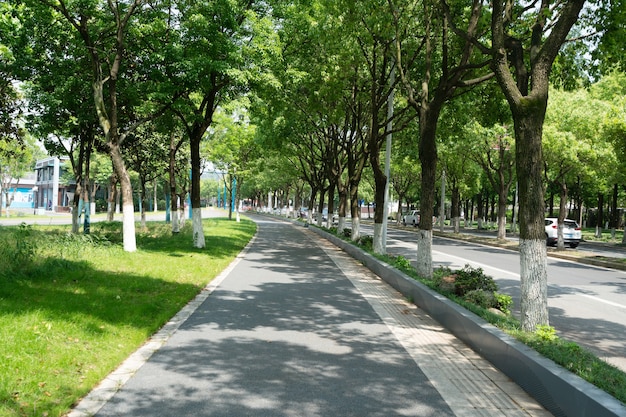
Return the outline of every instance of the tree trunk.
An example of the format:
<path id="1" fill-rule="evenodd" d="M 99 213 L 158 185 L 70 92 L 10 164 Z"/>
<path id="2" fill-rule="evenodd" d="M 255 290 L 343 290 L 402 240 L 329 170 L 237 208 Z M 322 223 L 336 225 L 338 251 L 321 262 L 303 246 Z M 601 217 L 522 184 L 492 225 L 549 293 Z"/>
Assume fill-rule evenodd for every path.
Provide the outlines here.
<path id="1" fill-rule="evenodd" d="M 141 177 L 140 178 L 140 198 L 141 206 L 140 211 L 141 227 L 145 230 L 147 226 L 146 223 L 146 206 L 147 202 L 146 183 L 145 178 Z"/>
<path id="2" fill-rule="evenodd" d="M 172 233 L 176 234 L 180 232 L 178 217 L 177 195 L 176 168 L 176 158 L 177 148 L 173 132 L 171 133 L 170 140 L 169 154 L 168 179 L 168 184 L 170 192 L 170 202 L 171 224 Z"/>
<path id="3" fill-rule="evenodd" d="M 352 226 L 351 233 L 351 241 L 357 241 L 360 237 L 360 211 L 358 201 L 358 180 L 352 179 L 350 181 L 350 197 L 351 219 Z"/>
<path id="4" fill-rule="evenodd" d="M 454 180 L 451 193 L 451 219 L 453 228 L 453 232 L 457 234 L 460 233 L 460 203 L 461 205 L 460 198 L 460 192 L 458 186 Z"/>
<path id="5" fill-rule="evenodd" d="M 347 186 L 340 180 L 338 184 L 339 206 L 338 210 L 339 214 L 338 233 L 341 234 L 346 227 L 346 215 L 348 195 Z"/>
<path id="6" fill-rule="evenodd" d="M 547 101 L 547 94 L 544 99 L 535 99 L 536 103 L 521 103 L 513 112 L 516 137 L 516 161 L 520 193 L 520 236 L 521 320 L 523 331 L 534 331 L 538 325 L 549 325 L 549 320 L 547 298 L 547 257 L 545 240 L 544 213 L 544 206 L 543 159 L 541 145 L 543 123 Z"/>
<path id="7" fill-rule="evenodd" d="M 375 196 L 374 223 L 373 246 L 374 253 L 379 254 L 386 254 L 386 242 L 383 241 L 383 229 L 385 202 L 385 191 L 387 180 L 387 178 L 380 164 L 380 153 L 378 141 L 378 137 L 376 136 L 370 139 L 370 162 L 374 175 L 375 184 L 374 191 Z"/>
<path id="8" fill-rule="evenodd" d="M 331 185 L 329 186 L 328 193 L 328 210 L 327 223 L 327 227 L 330 228 L 333 226 L 334 204 L 335 192 L 336 184 L 331 182 Z"/>
<path id="9" fill-rule="evenodd" d="M 320 191 L 320 198 L 318 204 L 318 211 L 317 215 L 316 224 L 320 227 L 322 226 L 323 222 L 323 212 L 325 201 L 326 191 L 323 187 Z"/>
<path id="10" fill-rule="evenodd" d="M 557 251 L 564 251 L 565 247 L 563 235 L 564 219 L 567 218 L 567 206 L 568 190 L 567 185 L 564 180 L 560 185 L 560 201 L 558 221 L 557 238 Z"/>
<path id="11" fill-rule="evenodd" d="M 205 239 L 202 221 L 201 204 L 201 195 L 200 191 L 201 179 L 201 168 L 200 145 L 201 139 L 206 129 L 198 134 L 193 134 L 190 141 L 191 161 L 191 207 L 188 209 L 192 210 L 193 232 L 193 246 L 196 248 L 204 248 L 206 244 Z"/>
<path id="12" fill-rule="evenodd" d="M 134 209 L 131 180 L 125 166 L 119 146 L 114 143 L 109 143 L 109 149 L 111 158 L 115 172 L 120 184 L 122 202 L 123 224 L 123 246 L 125 251 L 130 252 L 136 251 L 136 241 L 135 230 Z"/>
<path id="13" fill-rule="evenodd" d="M 604 214 L 603 209 L 604 211 L 604 196 L 602 193 L 598 193 L 597 198 L 598 202 L 598 206 L 596 224 L 596 230 L 595 237 L 597 238 L 602 238 L 603 222 Z"/>
<path id="14" fill-rule="evenodd" d="M 616 230 L 619 226 L 618 198 L 618 185 L 616 182 L 613 187 L 613 193 L 611 209 L 611 234 L 614 239 Z"/>
<path id="15" fill-rule="evenodd" d="M 433 218 L 435 203 L 435 194 L 437 159 L 436 134 L 437 122 L 443 103 L 433 102 L 428 105 L 424 103 L 420 109 L 420 131 L 419 156 L 422 171 L 421 182 L 422 190 L 420 204 L 420 232 L 418 233 L 417 256 L 417 273 L 422 277 L 431 279 L 433 273 L 432 258 L 432 240 Z"/>
<path id="16" fill-rule="evenodd" d="M 117 179 L 114 173 L 109 178 L 108 188 L 107 209 L 107 221 L 111 222 L 114 220 L 114 216 L 117 198 Z"/>
<path id="17" fill-rule="evenodd" d="M 484 211 L 483 196 L 483 192 L 481 189 L 481 191 L 477 196 L 477 205 L 476 203 L 477 209 L 477 229 L 482 230 L 484 227 L 483 223 L 485 218 Z"/>
<path id="18" fill-rule="evenodd" d="M 504 189 L 502 184 L 498 198 L 498 214 L 497 212 L 498 223 L 497 238 L 501 240 L 506 239 L 506 214 L 507 202 L 508 188 Z"/>
<path id="19" fill-rule="evenodd" d="M 81 197 L 82 187 L 79 179 L 77 177 L 75 193 L 72 204 L 72 233 L 76 235 L 79 231 L 79 214 Z"/>

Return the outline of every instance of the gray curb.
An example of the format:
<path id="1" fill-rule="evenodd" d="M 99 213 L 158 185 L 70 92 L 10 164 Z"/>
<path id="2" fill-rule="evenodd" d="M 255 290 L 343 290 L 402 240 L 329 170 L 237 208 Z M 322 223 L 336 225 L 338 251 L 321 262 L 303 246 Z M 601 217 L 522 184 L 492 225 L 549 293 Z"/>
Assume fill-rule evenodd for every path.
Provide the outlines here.
<path id="1" fill-rule="evenodd" d="M 316 227 L 310 227 L 313 231 L 331 242 L 362 263 L 390 285 L 412 301 L 450 331 L 457 337 L 499 369 L 533 397 L 555 416 L 574 417 L 583 417 L 626 416 L 626 407 L 619 401 L 607 393 L 549 360 L 479 317 L 437 293 L 393 267 L 377 259 L 353 245 Z"/>

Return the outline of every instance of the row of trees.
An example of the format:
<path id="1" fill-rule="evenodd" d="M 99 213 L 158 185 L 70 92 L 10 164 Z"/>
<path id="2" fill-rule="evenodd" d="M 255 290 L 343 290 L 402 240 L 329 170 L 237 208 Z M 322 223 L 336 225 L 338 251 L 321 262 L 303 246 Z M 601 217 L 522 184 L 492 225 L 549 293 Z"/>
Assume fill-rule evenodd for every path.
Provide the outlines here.
<path id="1" fill-rule="evenodd" d="M 146 183 L 165 161 L 172 195 L 178 195 L 181 175 L 190 161 L 194 247 L 204 247 L 200 208 L 200 175 L 203 159 L 212 159 L 240 187 L 246 185 L 255 195 L 290 186 L 302 195 L 305 183 L 322 209 L 325 200 L 331 213 L 337 192 L 341 229 L 348 210 L 352 213 L 352 239 L 358 239 L 358 189 L 367 169 L 372 173 L 375 208 L 374 250 L 385 252 L 383 225 L 387 176 L 382 156 L 392 136 L 399 145 L 393 164 L 419 174 L 421 222 L 418 240 L 418 273 L 432 276 L 431 248 L 436 181 L 443 167 L 451 187 L 454 212 L 472 175 L 467 156 L 474 155 L 474 166 L 483 166 L 492 185 L 505 198 L 513 181 L 513 162 L 519 186 L 520 251 L 522 269 L 522 323 L 527 330 L 548 322 L 546 260 L 543 225 L 546 166 L 542 152 L 544 136 L 567 142 L 584 133 L 571 131 L 577 123 L 566 123 L 552 132 L 544 132 L 550 75 L 562 86 L 580 86 L 577 49 L 558 55 L 571 33 L 579 37 L 585 31 L 574 26 L 581 16 L 585 27 L 608 27 L 620 19 L 619 5 L 596 3 L 588 10 L 607 12 L 585 15 L 584 0 L 519 3 L 507 0 L 488 2 L 366 0 L 359 3 L 345 0 L 270 1 L 236 0 L 189 1 L 13 0 L 2 5 L 2 29 L 12 35 L 3 39 L 2 70 L 9 80 L 19 80 L 27 94 L 31 115 L 29 129 L 52 144 L 62 145 L 72 156 L 73 173 L 84 189 L 89 182 L 89 161 L 93 152 L 107 153 L 112 163 L 114 180 L 120 184 L 123 204 L 124 249 L 135 251 L 132 188 L 128 171 L 132 167 Z M 617 54 L 620 48 L 611 46 L 614 34 L 603 31 L 597 58 Z M 550 181 L 567 190 L 573 168 L 565 169 Z M 396 168 L 390 175 L 398 193 L 416 181 L 402 179 Z M 621 135 L 617 121 L 614 137 Z M 203 151 L 203 139 L 207 139 L 208 149 Z"/>

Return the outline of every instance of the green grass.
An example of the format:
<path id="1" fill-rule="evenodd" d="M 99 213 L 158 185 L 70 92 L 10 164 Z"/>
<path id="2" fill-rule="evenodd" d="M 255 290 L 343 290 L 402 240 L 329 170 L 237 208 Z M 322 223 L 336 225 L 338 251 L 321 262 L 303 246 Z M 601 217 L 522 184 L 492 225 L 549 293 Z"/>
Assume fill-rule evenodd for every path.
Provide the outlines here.
<path id="1" fill-rule="evenodd" d="M 612 243 L 620 245 L 623 238 L 624 230 L 616 230 L 613 237 L 610 230 L 602 230 L 601 237 L 596 237 L 595 228 L 583 228 L 582 231 L 582 237 L 584 241 L 590 241 Z"/>
<path id="2" fill-rule="evenodd" d="M 243 218 L 240 223 L 223 219 L 206 219 L 204 223 L 206 249 L 192 249 L 191 223 L 187 224 L 179 234 L 171 235 L 171 226 L 162 222 L 149 223 L 148 228 L 137 232 L 137 252 L 124 253 L 121 242 L 121 222 L 92 224 L 92 235 L 69 235 L 69 226 L 30 226 L 0 227 L 0 395 L 0 416 L 62 416 L 80 398 L 86 394 L 123 360 L 164 324 L 229 264 L 247 243 L 256 230 L 255 224 Z"/>

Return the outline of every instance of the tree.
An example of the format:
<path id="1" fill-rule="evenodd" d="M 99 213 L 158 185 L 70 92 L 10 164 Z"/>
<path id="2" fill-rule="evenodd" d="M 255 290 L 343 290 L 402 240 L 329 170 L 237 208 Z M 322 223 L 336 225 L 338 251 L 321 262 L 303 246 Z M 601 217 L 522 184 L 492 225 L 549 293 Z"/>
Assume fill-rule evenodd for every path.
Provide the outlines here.
<path id="1" fill-rule="evenodd" d="M 562 233 L 563 227 L 563 221 L 568 215 L 569 186 L 573 185 L 581 178 L 589 178 L 589 170 L 597 170 L 612 159 L 617 163 L 610 155 L 609 146 L 602 132 L 602 122 L 609 109 L 608 103 L 592 98 L 586 89 L 580 89 L 570 92 L 555 90 L 550 90 L 551 99 L 547 110 L 542 149 L 545 160 L 545 174 L 548 185 L 554 185 L 559 194 L 558 234 L 557 249 L 564 250 L 564 245 Z"/>
<path id="2" fill-rule="evenodd" d="M 173 109 L 181 121 L 190 145 L 191 163 L 191 197 L 194 247 L 203 248 L 205 243 L 201 214 L 200 181 L 202 160 L 200 152 L 201 142 L 207 130 L 211 126 L 216 109 L 222 104 L 244 92 L 248 83 L 262 77 L 263 62 L 259 58 L 271 53 L 274 42 L 270 22 L 264 18 L 266 4 L 246 0 L 232 1 L 190 1 L 182 0 L 176 3 L 175 12 L 176 18 L 170 20 L 169 34 L 179 31 L 167 52 L 169 63 L 166 72 L 171 88 L 171 93 L 176 102 Z"/>
<path id="3" fill-rule="evenodd" d="M 13 34 L 19 24 L 12 14 L 13 10 L 11 6 L 7 3 L 3 2 L 0 6 L 0 49 L 0 143 L 4 142 L 3 146 L 11 146 L 8 142 L 21 142 L 25 132 L 18 125 L 22 112 L 22 104 L 18 92 L 13 83 L 14 77 L 10 68 L 16 60 L 12 51 L 10 42 Z"/>
<path id="4" fill-rule="evenodd" d="M 129 46 L 128 31 L 142 11 L 143 0 L 136 0 L 126 3 L 115 0 L 109 1 L 104 7 L 99 1 L 78 3 L 71 3 L 64 0 L 40 0 L 39 3 L 44 6 L 43 12 L 65 20 L 74 30 L 83 46 L 82 58 L 86 58 L 91 68 L 92 77 L 91 81 L 95 110 L 101 128 L 104 134 L 104 142 L 113 165 L 117 179 L 121 187 L 123 214 L 123 234 L 124 250 L 131 252 L 136 251 L 133 196 L 131 180 L 123 158 L 122 149 L 125 140 L 145 119 L 133 117 L 128 113 L 124 114 L 124 110 L 129 110 L 123 103 L 138 111 L 138 106 L 130 101 L 130 95 L 121 95 L 125 87 L 129 94 L 131 89 L 136 92 L 138 79 L 133 72 L 134 65 L 124 66 L 125 60 L 132 61 L 129 57 L 133 55 Z"/>
<path id="5" fill-rule="evenodd" d="M 31 138 L 26 137 L 22 140 L 18 141 L 8 141 L 0 140 L 0 217 L 2 214 L 2 207 L 5 202 L 6 209 L 5 213 L 8 218 L 9 215 L 9 208 L 12 202 L 20 180 L 26 172 L 34 170 L 34 157 L 37 155 L 36 146 Z"/>
<path id="6" fill-rule="evenodd" d="M 146 217 L 147 195 L 146 184 L 159 178 L 166 172 L 168 165 L 169 139 L 169 135 L 163 132 L 159 132 L 155 129 L 156 125 L 151 125 L 144 125 L 136 130 L 132 137 L 128 137 L 128 146 L 124 154 L 127 164 L 131 168 L 137 173 L 139 177 L 141 224 L 142 228 L 146 229 Z"/>
<path id="7" fill-rule="evenodd" d="M 602 122 L 601 134 L 613 147 L 617 170 L 612 170 L 612 173 L 615 178 L 615 184 L 621 184 L 624 190 L 626 190 L 626 106 L 623 99 L 626 92 L 626 74 L 618 71 L 614 71 L 604 76 L 598 83 L 592 86 L 590 90 L 590 95 L 594 98 L 603 100 L 611 106 L 606 113 Z M 624 232 L 623 243 L 626 243 L 626 234 Z M 615 205 L 617 203 L 616 198 L 614 198 Z M 612 166 L 605 163 L 604 166 Z"/>
<path id="8" fill-rule="evenodd" d="M 357 41 L 342 27 L 346 17 L 344 8 L 336 2 L 318 1 L 312 3 L 302 2 L 284 4 L 275 10 L 277 18 L 282 18 L 279 33 L 283 47 L 282 58 L 274 68 L 274 74 L 281 83 L 280 88 L 273 86 L 262 93 L 265 103 L 263 118 L 271 123 L 259 123 L 264 137 L 274 137 L 274 147 L 286 149 L 292 164 L 301 167 L 300 171 L 311 188 L 310 213 L 317 195 L 321 196 L 318 201 L 319 213 L 323 211 L 325 194 L 329 195 L 329 212 L 332 212 L 334 189 L 339 191 L 339 227 L 344 228 L 348 193 L 350 197 L 350 208 L 352 216 L 352 240 L 359 238 L 359 218 L 358 193 L 361 176 L 369 155 L 366 114 L 368 96 L 363 75 L 363 60 L 359 58 Z"/>
<path id="9" fill-rule="evenodd" d="M 238 192 L 251 175 L 252 169 L 252 163 L 259 155 L 258 147 L 254 140 L 256 127 L 251 124 L 246 109 L 239 103 L 233 101 L 227 108 L 222 110 L 218 109 L 214 116 L 213 126 L 209 131 L 207 144 L 208 149 L 207 156 L 217 169 L 223 172 L 227 172 L 236 182 L 235 199 L 235 206 L 238 207 L 240 196 Z M 233 212 L 229 211 L 229 219 Z"/>
<path id="10" fill-rule="evenodd" d="M 481 1 L 475 0 L 469 8 L 448 1 L 436 2 L 427 0 L 421 4 L 411 2 L 401 7 L 399 3 L 389 2 L 395 23 L 396 61 L 408 103 L 415 111 L 419 120 L 419 156 L 421 165 L 422 179 L 420 207 L 421 217 L 417 241 L 417 272 L 424 277 L 432 277 L 432 221 L 435 204 L 434 198 L 438 156 L 436 139 L 439 118 L 444 105 L 456 96 L 457 90 L 478 84 L 493 76 L 485 69 L 489 62 L 477 53 L 475 40 L 482 37 L 486 28 L 482 17 L 483 5 Z"/>
<path id="11" fill-rule="evenodd" d="M 626 36 L 626 29 L 624 23 L 626 20 L 626 5 L 624 0 L 601 0 L 595 7 L 591 7 L 589 20 L 594 24 L 596 33 L 598 33 L 597 47 L 592 52 L 593 62 L 598 63 L 598 69 L 596 75 L 603 74 L 601 75 L 609 74 L 615 69 L 622 71 L 626 70 L 626 53 L 623 45 L 623 41 Z M 596 10 L 602 10 L 602 13 L 595 13 Z"/>
<path id="12" fill-rule="evenodd" d="M 542 131 L 548 99 L 549 77 L 553 63 L 570 30 L 576 22 L 585 0 L 571 0 L 564 3 L 547 0 L 524 7 L 508 0 L 497 0 L 492 3 L 491 42 L 492 65 L 499 84 L 509 104 L 514 122 L 516 157 L 516 169 L 519 180 L 521 292 L 521 322 L 523 331 L 534 331 L 538 325 L 549 325 L 547 298 L 547 267 L 545 242 L 543 197 L 544 193 L 543 176 Z"/>
<path id="13" fill-rule="evenodd" d="M 474 161 L 480 166 L 491 186 L 493 190 L 497 192 L 498 198 L 498 239 L 506 239 L 506 211 L 508 203 L 508 198 L 511 186 L 515 178 L 514 173 L 514 146 L 510 128 L 505 125 L 498 125 L 488 128 L 481 126 L 477 121 L 468 127 L 469 132 L 474 138 L 475 142 L 472 148 L 471 155 Z"/>

